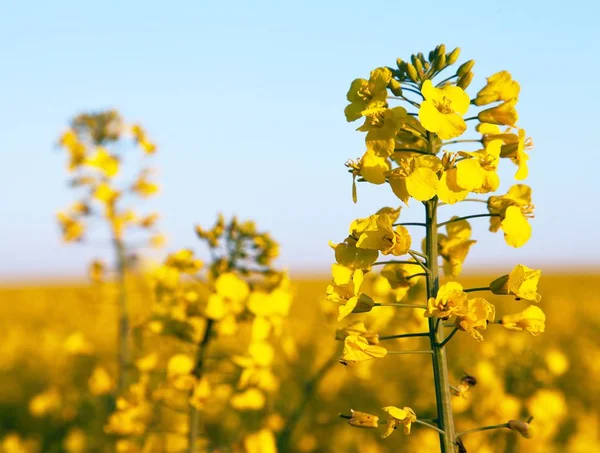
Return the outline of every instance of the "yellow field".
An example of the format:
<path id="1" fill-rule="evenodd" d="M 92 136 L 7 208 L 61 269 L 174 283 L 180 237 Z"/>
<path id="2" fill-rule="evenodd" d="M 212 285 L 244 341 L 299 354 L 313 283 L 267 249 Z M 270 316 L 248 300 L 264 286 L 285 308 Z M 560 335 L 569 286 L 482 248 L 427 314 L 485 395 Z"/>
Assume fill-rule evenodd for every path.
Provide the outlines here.
<path id="1" fill-rule="evenodd" d="M 481 344 L 460 333 L 449 347 L 452 380 L 458 382 L 464 372 L 476 376 L 479 383 L 466 398 L 454 397 L 458 431 L 532 415 L 536 438 L 527 440 L 506 429 L 465 435 L 464 442 L 469 452 L 558 452 L 591 453 L 600 451 L 598 415 L 600 369 L 598 336 L 600 321 L 598 310 L 599 275 L 544 275 L 541 282 L 542 306 L 547 315 L 546 333 L 536 337 L 490 325 Z M 387 405 L 412 406 L 421 418 L 433 418 L 434 395 L 429 357 L 423 356 L 393 356 L 348 368 L 331 360 L 339 356 L 341 344 L 334 341 L 336 322 L 324 295 L 327 280 L 295 280 L 294 297 L 289 323 L 296 345 L 283 345 L 276 357 L 274 370 L 282 382 L 265 407 L 259 411 L 206 410 L 203 434 L 208 451 L 242 451 L 245 436 L 266 426 L 280 437 L 286 429 L 290 435 L 287 451 L 376 452 L 439 452 L 436 433 L 416 424 L 410 437 L 398 431 L 386 440 L 380 439 L 381 431 L 351 428 L 338 414 L 358 410 L 381 415 L 380 408 Z M 0 436 L 3 453 L 112 451 L 102 431 L 112 404 L 109 396 L 85 396 L 91 370 L 100 362 L 113 374 L 117 314 L 110 287 L 44 284 L 0 289 L 0 326 L 3 340 L 0 355 Z M 376 314 L 350 315 L 375 327 L 382 318 L 393 316 L 384 334 L 418 331 L 423 322 L 420 315 L 380 306 Z M 152 434 L 158 439 L 143 451 L 182 451 L 186 434 L 173 411 L 171 428 Z M 152 304 L 152 290 L 141 280 L 128 282 L 134 308 L 133 325 L 142 323 Z M 387 341 L 389 350 L 415 349 L 426 345 L 426 340 L 416 338 Z M 501 313 L 518 311 L 523 307 L 511 298 L 492 298 Z M 490 277 L 478 276 L 461 279 L 465 285 L 479 286 L 489 283 Z M 154 345 L 146 343 L 144 348 L 155 348 L 164 359 L 173 345 L 164 342 Z M 322 378 L 315 380 L 313 389 L 306 385 L 329 359 L 333 365 L 323 369 Z M 41 393 L 45 395 L 32 404 L 32 398 Z"/>

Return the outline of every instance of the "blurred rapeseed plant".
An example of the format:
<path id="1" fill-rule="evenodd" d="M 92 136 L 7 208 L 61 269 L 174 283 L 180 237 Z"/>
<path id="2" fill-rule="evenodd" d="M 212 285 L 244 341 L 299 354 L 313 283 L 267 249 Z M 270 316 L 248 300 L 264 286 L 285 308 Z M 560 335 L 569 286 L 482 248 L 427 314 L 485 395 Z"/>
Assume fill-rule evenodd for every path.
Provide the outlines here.
<path id="1" fill-rule="evenodd" d="M 133 228 L 150 233 L 148 245 L 160 246 L 163 241 L 162 236 L 156 231 L 157 213 L 139 215 L 132 207 L 135 199 L 145 199 L 156 194 L 160 188 L 150 179 L 152 171 L 144 162 L 140 168 L 135 167 L 139 162 L 128 148 L 134 147 L 139 149 L 146 159 L 156 153 L 156 145 L 150 141 L 140 124 L 126 125 L 118 112 L 113 109 L 101 112 L 79 114 L 73 119 L 70 126 L 60 137 L 59 144 L 67 153 L 68 160 L 69 184 L 81 194 L 81 198 L 57 215 L 63 238 L 67 242 L 82 242 L 93 223 L 103 223 L 107 226 L 116 259 L 115 272 L 119 287 L 118 354 L 118 390 L 123 389 L 126 382 L 126 371 L 130 364 L 129 350 L 130 332 L 126 285 L 126 275 L 132 261 L 130 250 L 131 244 L 126 241 Z M 108 270 L 105 264 L 97 260 L 91 263 L 89 271 L 90 278 L 97 283 L 103 281 Z"/>
<path id="2" fill-rule="evenodd" d="M 387 186 L 407 207 L 411 198 L 423 204 L 426 214 L 423 222 L 398 223 L 400 208 L 385 207 L 368 217 L 355 220 L 349 228 L 349 236 L 341 243 L 333 245 L 336 262 L 332 267 L 333 281 L 327 291 L 327 299 L 339 305 L 339 322 L 353 313 L 369 312 L 385 305 L 421 311 L 427 320 L 427 331 L 380 336 L 355 323 L 341 329 L 344 348 L 340 362 L 347 366 L 399 354 L 424 354 L 432 357 L 437 417 L 422 419 L 409 407 L 386 406 L 387 421 L 380 422 L 377 416 L 357 411 L 343 416 L 355 427 L 377 428 L 381 423 L 388 424 L 382 437 L 387 437 L 400 425 L 408 435 L 415 422 L 437 431 L 442 453 L 465 451 L 463 435 L 478 431 L 501 428 L 513 430 L 528 438 L 532 436 L 531 421 L 510 420 L 506 423 L 455 432 L 451 395 L 465 397 L 477 381 L 476 377 L 466 375 L 458 386 L 450 384 L 445 345 L 459 332 L 464 332 L 479 342 L 489 324 L 499 324 L 508 329 L 526 331 L 534 335 L 544 332 L 545 314 L 536 304 L 518 314 L 507 315 L 496 321 L 496 307 L 482 297 L 471 297 L 470 293 L 487 291 L 535 303 L 540 302 L 537 286 L 541 271 L 519 265 L 486 287 L 465 288 L 456 280 L 472 245 L 470 219 L 489 217 L 491 233 L 502 229 L 507 245 L 520 248 L 530 239 L 531 229 L 528 219 L 534 215 L 530 188 L 522 183 L 514 184 L 505 195 L 492 195 L 487 198 L 470 198 L 470 194 L 483 195 L 495 192 L 500 186 L 498 169 L 502 160 L 509 160 L 518 167 L 514 178 L 520 182 L 528 176 L 527 152 L 533 144 L 517 123 L 518 115 L 515 109 L 521 87 L 506 70 L 489 77 L 485 86 L 472 98 L 466 91 L 472 81 L 474 60 L 466 61 L 452 74 L 437 82 L 438 75 L 455 64 L 459 56 L 459 48 L 447 53 L 444 45 L 440 45 L 426 57 L 421 53 L 411 56 L 410 62 L 399 59 L 395 68 L 381 67 L 372 70 L 368 79 L 355 79 L 347 94 L 346 120 L 350 122 L 364 120 L 358 131 L 365 133 L 366 150 L 361 158 L 346 164 L 353 177 L 352 198 L 357 201 L 357 181 Z M 488 212 L 438 221 L 438 207 L 462 202 L 483 203 Z M 378 266 L 382 266 L 381 277 L 388 281 L 392 301 L 377 300 L 382 294 L 366 294 L 362 280 Z M 382 340 L 421 336 L 429 341 L 429 349 L 393 351 L 381 346 Z M 409 300 L 414 296 L 407 291 L 422 279 L 426 280 L 426 300 L 421 303 Z M 407 227 L 422 227 L 425 231 L 421 252 L 414 249 L 414 243 Z M 478 122 L 475 128 L 478 138 L 462 138 L 471 122 Z M 448 281 L 440 285 L 439 258 Z M 455 150 L 454 145 L 474 145 L 472 150 Z M 485 107 L 466 118 L 469 109 Z M 395 258 L 378 261 L 380 254 Z M 394 259 L 407 254 L 406 260 Z"/>

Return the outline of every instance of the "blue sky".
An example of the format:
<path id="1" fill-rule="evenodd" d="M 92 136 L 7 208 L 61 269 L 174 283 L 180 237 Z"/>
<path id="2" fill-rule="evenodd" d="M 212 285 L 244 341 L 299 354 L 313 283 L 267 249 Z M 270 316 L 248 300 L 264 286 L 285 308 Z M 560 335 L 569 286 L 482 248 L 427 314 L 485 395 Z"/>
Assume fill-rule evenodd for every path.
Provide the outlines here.
<path id="1" fill-rule="evenodd" d="M 469 258 L 466 269 L 509 266 L 516 263 L 557 268 L 600 265 L 595 199 L 599 193 L 596 161 L 598 124 L 600 56 L 599 3 L 579 0 L 567 2 L 482 1 L 429 2 L 424 10 L 404 2 L 134 2 L 3 2 L 0 8 L 0 54 L 3 60 L 0 81 L 0 213 L 0 275 L 1 279 L 82 275 L 85 264 L 93 256 L 110 257 L 110 249 L 99 239 L 88 245 L 61 245 L 54 212 L 68 205 L 74 196 L 65 185 L 64 157 L 53 145 L 73 114 L 87 110 L 117 107 L 129 121 L 141 121 L 160 147 L 156 159 L 163 192 L 151 205 L 163 213 L 162 226 L 170 239 L 168 250 L 199 245 L 192 230 L 195 223 L 210 225 L 218 212 L 252 218 L 282 242 L 281 263 L 296 272 L 326 272 L 333 256 L 326 242 L 343 240 L 352 219 L 373 213 L 379 206 L 400 204 L 386 187 L 359 187 L 359 203 L 353 206 L 350 195 L 351 180 L 342 164 L 364 152 L 363 136 L 344 120 L 345 94 L 353 78 L 368 76 L 370 70 L 444 42 L 448 48 L 462 47 L 461 60 L 476 59 L 473 94 L 491 73 L 507 68 L 522 85 L 518 122 L 535 140 L 528 183 L 533 187 L 536 209 L 533 239 L 518 251 L 506 246 L 501 234 L 487 234 L 487 220 L 473 221 L 477 243 Z M 514 168 L 505 161 L 501 192 L 510 186 Z M 423 210 L 414 208 L 402 212 L 405 220 L 418 220 Z M 474 212 L 480 207 L 471 205 L 458 212 Z"/>

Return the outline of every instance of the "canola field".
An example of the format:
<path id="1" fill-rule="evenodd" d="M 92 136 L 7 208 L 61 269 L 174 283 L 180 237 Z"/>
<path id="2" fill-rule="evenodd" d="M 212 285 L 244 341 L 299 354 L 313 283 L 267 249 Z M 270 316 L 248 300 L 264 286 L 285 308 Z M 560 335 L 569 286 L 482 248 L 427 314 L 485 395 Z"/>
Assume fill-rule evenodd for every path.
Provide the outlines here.
<path id="1" fill-rule="evenodd" d="M 180 343 L 136 335 L 137 327 L 147 322 L 157 301 L 151 280 L 133 276 L 126 282 L 130 301 L 134 349 L 153 354 L 154 364 L 137 364 L 150 370 L 146 405 L 120 419 L 121 426 L 151 417 L 138 433 L 133 428 L 127 436 L 109 428 L 116 409 L 135 400 L 115 401 L 117 322 L 116 289 L 109 284 L 52 283 L 5 286 L 0 289 L 2 346 L 0 350 L 0 449 L 1 453 L 106 452 L 186 452 L 187 420 L 186 404 L 177 394 L 177 383 L 171 389 L 154 385 L 177 368 L 171 358 L 182 351 Z M 220 371 L 211 381 L 212 395 L 203 407 L 200 439 L 203 451 L 260 452 L 281 451 L 304 452 L 439 452 L 437 433 L 415 424 L 409 437 L 398 431 L 386 440 L 380 438 L 381 430 L 357 429 L 339 415 L 351 415 L 351 410 L 375 413 L 391 401 L 408 402 L 423 419 L 435 404 L 430 357 L 395 355 L 350 366 L 340 364 L 341 341 L 335 341 L 337 307 L 325 299 L 328 278 L 293 279 L 290 288 L 292 300 L 283 333 L 267 368 L 255 363 L 250 379 L 268 395 L 265 401 L 256 402 L 240 382 L 229 351 L 246 342 L 250 333 L 242 328 L 232 337 L 220 339 L 206 354 L 207 367 Z M 478 383 L 464 396 L 453 397 L 457 431 L 533 416 L 534 439 L 526 439 L 506 429 L 465 435 L 463 448 L 470 452 L 594 453 L 600 450 L 598 403 L 600 382 L 598 293 L 600 275 L 543 275 L 540 282 L 541 304 L 548 318 L 545 334 L 533 337 L 524 332 L 510 332 L 500 326 L 488 326 L 484 342 L 478 343 L 467 335 L 457 335 L 448 348 L 451 381 L 458 384 L 465 373 L 475 377 Z M 384 335 L 398 331 L 419 332 L 425 324 L 420 310 L 402 311 L 380 307 L 376 317 L 369 314 L 350 315 L 349 321 L 360 318 L 371 329 Z M 418 349 L 426 344 L 426 338 L 403 338 L 386 342 L 387 349 Z M 515 312 L 520 301 L 491 296 L 499 311 Z M 464 276 L 464 284 L 476 287 L 488 284 L 495 276 Z M 410 291 L 423 291 L 418 284 Z"/>

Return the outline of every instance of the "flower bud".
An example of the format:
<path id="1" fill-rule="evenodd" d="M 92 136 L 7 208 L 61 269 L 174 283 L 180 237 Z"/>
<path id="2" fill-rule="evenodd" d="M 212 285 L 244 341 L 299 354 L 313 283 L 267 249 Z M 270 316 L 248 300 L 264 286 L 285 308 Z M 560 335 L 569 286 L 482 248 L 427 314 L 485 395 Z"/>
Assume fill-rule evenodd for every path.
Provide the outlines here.
<path id="1" fill-rule="evenodd" d="M 476 62 L 473 60 L 468 60 L 468 61 L 462 64 L 457 70 L 456 74 L 460 77 L 461 77 L 470 72 Z"/>
<path id="2" fill-rule="evenodd" d="M 360 428 L 378 428 L 378 423 L 379 417 L 377 416 L 362 412 L 351 410 L 352 416 L 348 423 L 352 426 Z"/>
<path id="3" fill-rule="evenodd" d="M 469 86 L 472 81 L 474 74 L 473 72 L 469 72 L 464 75 L 459 77 L 458 81 L 457 82 L 457 86 L 458 86 L 464 90 Z"/>
<path id="4" fill-rule="evenodd" d="M 424 69 L 422 61 L 419 59 L 417 59 L 415 63 L 415 67 L 419 75 L 423 74 L 424 73 Z"/>
<path id="5" fill-rule="evenodd" d="M 490 283 L 490 290 L 493 294 L 500 295 L 508 295 L 509 293 L 508 285 L 509 275 L 503 275 Z"/>
<path id="6" fill-rule="evenodd" d="M 407 63 L 406 68 L 407 74 L 409 77 L 413 82 L 417 82 L 418 80 L 418 75 L 417 70 L 413 64 Z"/>
<path id="7" fill-rule="evenodd" d="M 534 434 L 533 430 L 530 425 L 526 422 L 518 420 L 509 420 L 508 425 L 509 429 L 515 431 L 519 432 L 524 438 L 528 439 L 532 438 Z"/>
<path id="8" fill-rule="evenodd" d="M 446 49 L 444 44 L 442 44 L 438 46 L 436 50 L 438 59 L 442 57 L 442 56 L 445 57 L 446 53 Z"/>
<path id="9" fill-rule="evenodd" d="M 456 63 L 460 54 L 460 48 L 456 47 L 451 53 L 447 55 L 446 60 L 446 64 L 449 65 Z"/>
<path id="10" fill-rule="evenodd" d="M 396 79 L 392 78 L 388 84 L 388 87 L 395 96 L 402 96 L 402 89 L 400 83 Z"/>
<path id="11" fill-rule="evenodd" d="M 436 60 L 436 62 L 435 67 L 438 71 L 443 69 L 447 65 L 446 56 L 445 54 L 441 54 Z"/>
<path id="12" fill-rule="evenodd" d="M 399 70 L 403 71 L 405 68 L 405 64 L 401 58 L 397 58 L 396 63 Z"/>

